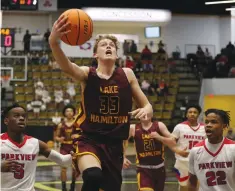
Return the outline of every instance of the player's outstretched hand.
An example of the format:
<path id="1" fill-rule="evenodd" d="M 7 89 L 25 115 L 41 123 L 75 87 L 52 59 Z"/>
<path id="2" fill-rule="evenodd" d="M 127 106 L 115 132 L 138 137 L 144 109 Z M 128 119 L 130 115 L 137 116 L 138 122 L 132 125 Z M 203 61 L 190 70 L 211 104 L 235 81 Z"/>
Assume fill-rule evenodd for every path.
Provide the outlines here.
<path id="1" fill-rule="evenodd" d="M 3 161 L 1 164 L 1 172 L 14 172 L 16 168 L 20 165 L 17 161 L 9 160 L 5 160 L 7 161 Z"/>
<path id="2" fill-rule="evenodd" d="M 71 32 L 71 31 L 68 26 L 69 26 L 72 24 L 68 22 L 67 23 L 68 17 L 63 15 L 57 20 L 56 20 L 52 28 L 52 30 L 50 36 L 50 41 L 56 42 L 59 38 L 68 33 Z"/>
<path id="3" fill-rule="evenodd" d="M 188 157 L 189 153 L 189 150 L 188 152 L 187 147 L 182 150 L 179 150 L 177 154 L 178 154 L 183 157 L 185 158 Z"/>
<path id="4" fill-rule="evenodd" d="M 133 111 L 129 112 L 129 116 L 130 115 L 135 118 L 138 119 L 142 119 L 143 118 L 147 120 L 148 118 L 148 114 L 145 108 L 139 108 Z"/>
<path id="5" fill-rule="evenodd" d="M 129 167 L 131 164 L 131 162 L 125 157 L 124 156 L 123 165 L 123 169 L 125 169 L 129 168 Z"/>

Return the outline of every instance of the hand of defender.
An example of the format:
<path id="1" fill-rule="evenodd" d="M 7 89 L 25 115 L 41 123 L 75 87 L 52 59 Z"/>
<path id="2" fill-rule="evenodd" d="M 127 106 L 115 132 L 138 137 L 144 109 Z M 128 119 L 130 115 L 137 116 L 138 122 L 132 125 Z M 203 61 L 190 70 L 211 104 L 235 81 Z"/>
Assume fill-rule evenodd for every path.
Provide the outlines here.
<path id="1" fill-rule="evenodd" d="M 144 108 L 141 108 L 137 109 L 131 112 L 128 113 L 133 117 L 137 119 L 148 119 L 148 115 Z"/>
<path id="2" fill-rule="evenodd" d="M 52 28 L 52 30 L 50 36 L 50 40 L 54 40 L 56 41 L 61 37 L 66 34 L 67 34 L 72 31 L 71 30 L 67 28 L 67 27 L 71 25 L 71 24 L 72 23 L 68 22 L 67 23 L 68 17 L 63 15 L 57 20 L 56 20 Z"/>
<path id="3" fill-rule="evenodd" d="M 187 147 L 182 150 L 178 150 L 180 151 L 176 154 L 178 154 L 183 157 L 185 158 L 188 157 L 189 153 L 189 151 L 187 151 Z"/>
<path id="4" fill-rule="evenodd" d="M 19 166 L 19 163 L 15 161 L 11 160 L 7 160 L 1 163 L 1 172 L 14 172 L 16 167 Z"/>
<path id="5" fill-rule="evenodd" d="M 131 163 L 125 156 L 123 163 L 123 169 L 125 169 L 130 168 L 128 167 L 132 164 Z"/>

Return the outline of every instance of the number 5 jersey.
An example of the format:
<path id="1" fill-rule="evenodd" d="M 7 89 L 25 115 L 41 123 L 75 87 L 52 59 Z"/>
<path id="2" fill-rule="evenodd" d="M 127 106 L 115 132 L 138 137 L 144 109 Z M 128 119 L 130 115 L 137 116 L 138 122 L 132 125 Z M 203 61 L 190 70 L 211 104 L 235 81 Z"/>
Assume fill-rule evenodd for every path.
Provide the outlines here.
<path id="1" fill-rule="evenodd" d="M 9 138 L 7 133 L 3 133 L 5 134 L 1 134 L 1 163 L 2 163 L 7 160 L 12 160 L 18 162 L 19 164 L 14 167 L 13 172 L 1 172 L 1 191 L 34 191 L 35 175 L 36 171 L 37 159 L 39 151 L 39 143 L 38 139 L 25 135 L 24 134 L 24 139 L 22 143 L 20 145 Z"/>
<path id="2" fill-rule="evenodd" d="M 229 139 L 225 138 L 222 142 L 218 144 L 210 144 L 207 139 L 197 144 L 191 151 L 189 157 L 189 172 L 194 175 L 196 175 L 199 181 L 200 186 L 199 191 L 235 191 L 235 142 Z"/>

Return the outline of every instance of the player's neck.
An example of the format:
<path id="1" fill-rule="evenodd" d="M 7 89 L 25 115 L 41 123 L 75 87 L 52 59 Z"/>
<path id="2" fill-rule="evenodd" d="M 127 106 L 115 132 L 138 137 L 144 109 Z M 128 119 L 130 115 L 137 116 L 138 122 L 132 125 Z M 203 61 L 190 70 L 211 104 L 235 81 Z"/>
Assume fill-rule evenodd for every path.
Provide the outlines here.
<path id="1" fill-rule="evenodd" d="M 151 128 L 152 124 L 152 122 L 150 121 L 148 122 L 141 122 L 142 128 L 145 130 L 147 130 Z"/>
<path id="2" fill-rule="evenodd" d="M 197 126 L 198 124 L 197 120 L 193 120 L 193 121 L 188 120 L 189 126 Z"/>
<path id="3" fill-rule="evenodd" d="M 66 122 L 70 123 L 71 121 L 72 123 L 74 119 L 72 118 L 66 118 Z"/>
<path id="4" fill-rule="evenodd" d="M 113 74 L 115 67 L 115 63 L 114 65 L 110 63 L 106 64 L 103 64 L 99 63 L 97 68 L 96 71 L 100 74 L 107 76 L 111 76 Z"/>
<path id="5" fill-rule="evenodd" d="M 224 137 L 222 136 L 218 137 L 212 138 L 210 140 L 208 137 L 208 142 L 211 144 L 218 144 L 222 142 Z"/>
<path id="6" fill-rule="evenodd" d="M 8 131 L 7 133 L 10 138 L 11 139 L 15 142 L 20 144 L 21 143 L 23 142 L 24 138 L 24 134 L 23 133 L 19 133 L 13 132 Z"/>

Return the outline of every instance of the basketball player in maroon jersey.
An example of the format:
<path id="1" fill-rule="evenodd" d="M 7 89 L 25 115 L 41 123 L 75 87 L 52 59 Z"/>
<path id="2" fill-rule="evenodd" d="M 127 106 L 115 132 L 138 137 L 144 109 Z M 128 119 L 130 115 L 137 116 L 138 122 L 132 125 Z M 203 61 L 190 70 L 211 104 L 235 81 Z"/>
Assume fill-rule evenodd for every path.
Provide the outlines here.
<path id="1" fill-rule="evenodd" d="M 70 153 L 73 149 L 73 134 L 75 130 L 76 127 L 74 125 L 74 118 L 76 111 L 75 107 L 72 106 L 72 105 L 69 105 L 65 106 L 62 113 L 63 113 L 64 118 L 62 122 L 58 125 L 56 132 L 56 140 L 61 143 L 60 149 L 60 153 L 65 155 L 66 154 L 70 154 Z M 61 175 L 62 187 L 62 191 L 66 191 L 67 171 L 67 169 L 65 168 L 61 168 Z M 76 175 L 74 170 L 73 168 L 72 177 L 72 181 L 70 189 L 70 191 L 74 191 L 75 187 Z"/>
<path id="2" fill-rule="evenodd" d="M 163 191 L 164 189 L 166 174 L 165 176 L 164 157 L 164 144 L 168 146 L 172 150 L 180 155 L 184 157 L 188 157 L 188 152 L 185 150 L 181 150 L 176 147 L 176 142 L 167 128 L 164 123 L 156 121 L 152 121 L 151 119 L 140 119 L 141 123 L 135 125 L 131 125 L 130 130 L 129 137 L 133 137 L 135 141 L 135 145 L 137 156 L 137 176 L 139 191 Z M 131 163 L 124 155 L 124 160 L 123 167 L 128 168 Z M 128 141 L 125 141 L 124 145 L 127 146 Z"/>
<path id="3" fill-rule="evenodd" d="M 27 190 L 34 191 L 35 176 L 38 156 L 40 154 L 44 156 L 50 160 L 62 166 L 70 166 L 72 163 L 72 156 L 69 154 L 63 155 L 54 150 L 50 149 L 47 144 L 35 138 L 25 135 L 24 132 L 27 121 L 27 114 L 25 108 L 17 104 L 8 107 L 4 110 L 2 115 L 4 122 L 7 127 L 7 132 L 0 135 L 1 149 L 1 182 L 0 189 L 1 191 L 16 190 Z"/>
<path id="4" fill-rule="evenodd" d="M 67 18 L 65 17 L 56 21 L 53 27 L 49 40 L 52 51 L 56 61 L 60 66 L 61 69 L 75 80 L 81 84 L 82 92 L 82 102 L 81 106 L 83 115 L 76 119 L 76 123 L 81 129 L 83 133 L 79 138 L 77 146 L 78 165 L 79 169 L 82 173 L 83 183 L 82 191 L 98 191 L 100 188 L 106 191 L 121 191 L 122 178 L 121 174 L 123 162 L 123 140 L 128 139 L 130 124 L 130 117 L 141 118 L 151 118 L 153 114 L 152 107 L 147 98 L 141 90 L 137 80 L 132 70 L 128 68 L 115 68 L 115 63 L 118 57 L 117 55 L 118 43 L 116 37 L 108 35 L 101 36 L 96 40 L 93 51 L 94 57 L 98 63 L 97 69 L 85 66 L 80 67 L 70 61 L 65 55 L 59 45 L 58 41 L 61 36 L 70 32 L 66 28 L 68 24 L 66 24 Z M 131 112 L 132 106 L 132 97 L 139 108 Z"/>

